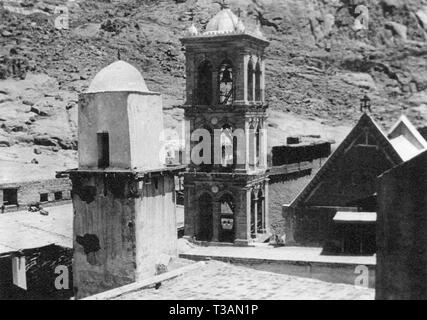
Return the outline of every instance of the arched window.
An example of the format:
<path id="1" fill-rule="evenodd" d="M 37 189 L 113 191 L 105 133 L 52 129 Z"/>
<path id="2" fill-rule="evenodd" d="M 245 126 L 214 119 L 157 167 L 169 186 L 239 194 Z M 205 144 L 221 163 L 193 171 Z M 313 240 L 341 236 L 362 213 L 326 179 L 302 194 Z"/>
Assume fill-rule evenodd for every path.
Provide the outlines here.
<path id="1" fill-rule="evenodd" d="M 219 104 L 231 104 L 234 98 L 233 95 L 233 71 L 232 64 L 230 60 L 226 59 L 220 65 L 218 72 L 218 76 L 219 98 Z"/>
<path id="2" fill-rule="evenodd" d="M 229 194 L 224 194 L 220 199 L 220 215 L 221 229 L 219 241 L 222 242 L 234 242 L 234 227 L 235 223 L 234 214 L 235 207 L 233 197 Z"/>
<path id="3" fill-rule="evenodd" d="M 264 196 L 262 190 L 260 189 L 258 193 L 257 200 L 257 224 L 256 222 L 257 228 L 257 232 L 260 233 L 264 233 L 265 231 L 265 205 Z"/>
<path id="4" fill-rule="evenodd" d="M 253 74 L 254 76 L 253 64 L 252 60 L 249 60 L 248 64 L 247 73 L 247 98 L 249 102 L 253 101 L 253 89 L 254 91 L 253 82 Z"/>
<path id="5" fill-rule="evenodd" d="M 260 101 L 262 100 L 262 96 L 261 79 L 262 74 L 261 69 L 260 62 L 258 61 L 256 65 L 255 72 L 255 101 Z"/>
<path id="6" fill-rule="evenodd" d="M 224 167 L 232 167 L 235 161 L 234 158 L 234 147 L 232 129 L 229 125 L 224 125 L 221 129 L 221 135 L 220 139 L 221 145 L 221 165 Z"/>
<path id="7" fill-rule="evenodd" d="M 200 64 L 198 68 L 197 87 L 197 104 L 202 105 L 210 105 L 212 101 L 212 66 L 209 61 L 205 60 Z"/>
<path id="8" fill-rule="evenodd" d="M 199 157 L 204 160 L 204 151 L 209 152 L 210 150 L 210 158 L 207 154 L 206 156 L 209 163 L 205 162 L 202 162 L 199 167 L 202 172 L 210 172 L 213 170 L 214 162 L 215 159 L 214 156 L 215 149 L 214 148 L 215 143 L 214 142 L 214 130 L 208 126 L 204 125 L 201 129 L 207 130 L 209 133 L 210 137 L 209 141 L 203 141 L 202 135 L 199 139 L 199 143 L 204 143 L 202 148 L 200 149 L 199 153 Z"/>
<path id="9" fill-rule="evenodd" d="M 256 141 L 255 149 L 256 147 L 255 153 L 256 151 L 256 156 L 255 165 L 257 166 L 259 165 L 260 155 L 260 146 L 261 148 L 260 141 L 260 125 L 258 125 L 256 130 L 255 133 L 255 143 Z"/>
<path id="10" fill-rule="evenodd" d="M 256 147 L 256 127 L 254 123 L 250 123 L 249 128 L 249 133 L 248 131 L 249 139 L 249 150 L 248 155 L 249 157 L 248 162 L 251 169 L 255 169 L 256 161 L 255 163 Z"/>

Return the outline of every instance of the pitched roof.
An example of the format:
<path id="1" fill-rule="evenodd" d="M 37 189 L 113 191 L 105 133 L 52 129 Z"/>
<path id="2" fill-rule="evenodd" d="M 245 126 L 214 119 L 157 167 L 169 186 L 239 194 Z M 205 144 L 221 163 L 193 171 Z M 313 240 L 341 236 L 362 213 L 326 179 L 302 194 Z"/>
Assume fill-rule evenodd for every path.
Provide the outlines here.
<path id="1" fill-rule="evenodd" d="M 355 126 L 338 147 L 331 155 L 309 183 L 307 185 L 297 196 L 291 203 L 289 207 L 295 207 L 309 195 L 315 189 L 322 178 L 334 164 L 338 158 L 346 152 L 354 143 L 361 134 L 367 129 L 369 130 L 370 134 L 374 135 L 378 144 L 380 145 L 382 150 L 393 165 L 401 164 L 404 161 L 392 144 L 380 128 L 368 114 L 364 113 Z"/>
<path id="2" fill-rule="evenodd" d="M 402 115 L 396 123 L 390 130 L 387 136 L 390 140 L 393 146 L 405 162 L 427 149 L 427 142 L 418 131 L 407 118 L 406 116 Z"/>

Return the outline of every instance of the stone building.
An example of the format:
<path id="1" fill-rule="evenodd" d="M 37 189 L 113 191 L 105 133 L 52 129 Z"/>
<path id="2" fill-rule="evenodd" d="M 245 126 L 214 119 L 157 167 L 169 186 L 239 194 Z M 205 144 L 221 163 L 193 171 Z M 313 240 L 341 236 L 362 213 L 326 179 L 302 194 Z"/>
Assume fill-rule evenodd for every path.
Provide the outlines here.
<path id="1" fill-rule="evenodd" d="M 427 148 L 427 143 L 412 124 L 403 116 L 387 134 L 383 133 L 371 117 L 364 113 L 356 125 L 308 184 L 290 204 L 284 206 L 283 213 L 285 220 L 285 226 L 286 244 L 296 244 L 322 246 L 326 252 L 354 254 L 371 254 L 375 252 L 376 222 L 377 203 L 376 184 L 377 177 L 387 170 L 412 158 Z"/>
<path id="2" fill-rule="evenodd" d="M 39 203 L 44 206 L 57 204 L 66 201 L 70 201 L 71 197 L 71 182 L 65 178 L 59 179 L 51 178 L 53 179 L 33 180 L 21 180 L 1 179 L 0 184 L 0 204 L 1 210 L 0 212 L 13 211 L 20 209 L 24 209 L 31 205 Z"/>
<path id="3" fill-rule="evenodd" d="M 266 106 L 264 95 L 265 62 L 264 51 L 269 44 L 259 29 L 248 31 L 241 20 L 231 11 L 227 4 L 222 4 L 222 8 L 208 23 L 205 31 L 199 32 L 193 24 L 187 34 L 181 41 L 185 48 L 186 64 L 186 101 L 183 107 L 188 125 L 186 141 L 187 159 L 191 158 L 188 171 L 185 175 L 185 236 L 197 241 L 232 243 L 239 245 L 246 245 L 254 241 L 264 241 L 269 234 L 268 211 L 267 143 Z M 197 164 L 193 157 L 202 157 L 201 161 Z M 203 142 L 207 143 L 207 148 L 199 148 Z"/>
<path id="4" fill-rule="evenodd" d="M 78 114 L 79 124 L 78 130 L 79 168 L 65 172 L 72 180 L 72 196 L 74 211 L 74 246 L 73 268 L 74 294 L 77 299 L 137 281 L 156 274 L 159 261 L 164 254 L 172 256 L 176 255 L 177 232 L 176 228 L 174 171 L 176 167 L 166 167 L 161 159 L 160 139 L 163 128 L 162 100 L 160 94 L 149 91 L 142 76 L 138 70 L 126 62 L 117 61 L 103 69 L 94 77 L 86 93 L 80 94 Z"/>
<path id="5" fill-rule="evenodd" d="M 378 184 L 378 197 L 379 209 L 378 213 L 376 287 L 376 299 L 427 299 L 427 232 L 427 151 L 404 163 L 386 172 L 380 176 Z"/>

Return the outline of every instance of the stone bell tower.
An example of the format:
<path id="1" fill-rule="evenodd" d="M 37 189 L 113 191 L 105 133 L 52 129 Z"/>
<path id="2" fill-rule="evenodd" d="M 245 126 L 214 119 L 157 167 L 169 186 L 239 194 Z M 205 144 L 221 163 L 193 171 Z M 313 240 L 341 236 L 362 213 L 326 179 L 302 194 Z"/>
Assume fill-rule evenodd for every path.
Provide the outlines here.
<path id="1" fill-rule="evenodd" d="M 254 31 L 247 30 L 244 24 L 224 2 L 220 11 L 208 22 L 205 32 L 199 32 L 194 24 L 189 28 L 186 36 L 180 39 L 185 48 L 186 62 L 186 101 L 183 107 L 187 124 L 186 150 L 190 168 L 185 175 L 185 236 L 196 241 L 233 243 L 237 245 L 246 245 L 252 242 L 265 240 L 269 233 L 268 211 L 267 144 L 266 108 L 264 90 L 265 61 L 264 52 L 269 43 L 262 34 L 258 26 Z"/>
<path id="2" fill-rule="evenodd" d="M 74 215 L 74 232 L 73 281 L 75 297 L 78 299 L 155 275 L 160 256 L 176 256 L 177 235 L 175 209 L 174 168 L 164 166 L 159 141 L 163 127 L 162 101 L 160 94 L 149 91 L 140 72 L 131 65 L 123 61 L 116 61 L 103 69 L 94 77 L 87 92 L 80 95 L 78 114 L 78 136 L 79 168 L 61 173 L 69 176 L 72 181 L 72 195 Z"/>

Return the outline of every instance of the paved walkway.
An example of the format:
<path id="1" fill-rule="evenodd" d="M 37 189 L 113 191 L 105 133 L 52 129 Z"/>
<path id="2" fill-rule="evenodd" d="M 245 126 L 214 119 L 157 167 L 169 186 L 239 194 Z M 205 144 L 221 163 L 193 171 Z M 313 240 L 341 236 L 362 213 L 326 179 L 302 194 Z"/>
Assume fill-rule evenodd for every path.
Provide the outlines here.
<path id="1" fill-rule="evenodd" d="M 210 261 L 197 270 L 168 281 L 164 281 L 159 288 L 144 289 L 123 295 L 117 298 L 135 300 L 146 299 L 150 300 L 167 299 L 173 300 L 180 299 L 190 300 L 197 299 L 209 300 L 214 299 L 238 299 L 267 300 L 271 299 L 292 300 L 309 300 L 314 299 L 327 300 L 331 299 L 350 300 L 374 300 L 374 290 L 345 284 L 330 283 L 312 279 L 302 278 L 269 272 L 261 271 L 216 261 Z"/>
<path id="2" fill-rule="evenodd" d="M 180 257 L 193 259 L 199 257 L 200 259 L 206 257 L 219 258 L 257 259 L 264 260 L 286 261 L 293 262 L 315 262 L 327 264 L 337 264 L 360 265 L 374 266 L 376 263 L 376 259 L 375 255 L 371 256 L 342 256 L 322 255 L 321 253 L 322 249 L 313 247 L 275 247 L 264 244 L 260 244 L 255 247 L 216 246 L 206 246 L 208 247 L 190 245 L 191 247 L 187 246 L 187 249 L 181 252 Z"/>

